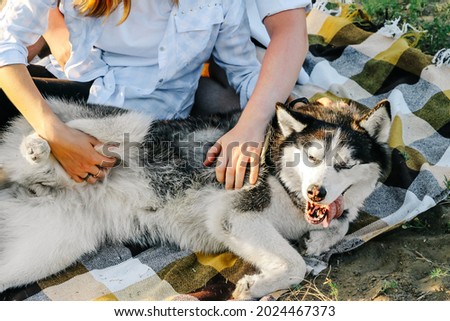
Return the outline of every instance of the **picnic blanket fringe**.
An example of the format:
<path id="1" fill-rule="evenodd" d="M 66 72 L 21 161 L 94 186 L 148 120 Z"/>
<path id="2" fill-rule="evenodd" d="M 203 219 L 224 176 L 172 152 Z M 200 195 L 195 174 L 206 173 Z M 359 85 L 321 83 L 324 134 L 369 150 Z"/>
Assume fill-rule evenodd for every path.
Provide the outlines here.
<path id="1" fill-rule="evenodd" d="M 440 49 L 435 55 L 432 60 L 432 63 L 439 67 L 446 65 L 446 66 L 450 66 L 450 49 L 444 48 Z"/>
<path id="2" fill-rule="evenodd" d="M 428 32 L 426 31 L 419 30 L 410 24 L 406 22 L 401 25 L 401 28 L 399 25 L 401 18 L 401 16 L 393 20 L 387 20 L 382 28 L 381 27 L 378 31 L 379 34 L 383 35 L 397 39 L 401 38 L 408 39 L 411 47 L 416 47 L 419 41 L 422 34 Z"/>
<path id="3" fill-rule="evenodd" d="M 337 2 L 323 1 L 319 1 L 321 0 L 317 1 L 313 4 L 313 8 L 320 11 L 332 16 L 341 16 L 342 12 L 342 6 L 340 5 L 337 6 L 337 9 L 329 9 L 327 6 L 331 3 L 335 4 Z"/>

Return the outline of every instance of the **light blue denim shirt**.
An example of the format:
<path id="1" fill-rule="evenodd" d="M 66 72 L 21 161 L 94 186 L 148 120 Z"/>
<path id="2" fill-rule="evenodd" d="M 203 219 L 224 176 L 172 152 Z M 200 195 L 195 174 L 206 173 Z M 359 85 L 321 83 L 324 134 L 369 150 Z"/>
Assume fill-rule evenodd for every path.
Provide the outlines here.
<path id="1" fill-rule="evenodd" d="M 159 46 L 158 65 L 150 66 L 133 65 L 125 55 L 123 66 L 110 66 L 102 58 L 103 52 L 94 46 L 102 31 L 102 19 L 80 16 L 72 4 L 72 1 L 62 0 L 60 5 L 69 31 L 72 48 L 71 55 L 65 66 L 64 71 L 53 63 L 48 65 L 48 69 L 54 73 L 58 78 L 79 81 L 94 81 L 89 98 L 89 103 L 107 104 L 147 112 L 160 119 L 181 118 L 188 116 L 192 106 L 203 64 L 212 55 L 219 65 L 225 69 L 230 83 L 240 95 L 241 105 L 243 108 L 254 89 L 259 72 L 260 65 L 256 58 L 255 49 L 249 38 L 250 33 L 243 0 L 181 0 L 179 5 L 172 8 L 165 33 Z M 8 1 L 0 16 L 0 66 L 12 64 L 27 64 L 27 46 L 33 44 L 47 28 L 49 10 L 57 5 L 57 0 L 23 0 L 19 1 Z M 149 37 L 138 29 L 129 37 Z"/>
<path id="2" fill-rule="evenodd" d="M 268 16 L 287 10 L 301 8 L 305 8 L 308 12 L 312 6 L 311 0 L 246 0 L 248 7 L 250 2 L 255 2 L 258 11 L 261 18 L 262 19 Z"/>

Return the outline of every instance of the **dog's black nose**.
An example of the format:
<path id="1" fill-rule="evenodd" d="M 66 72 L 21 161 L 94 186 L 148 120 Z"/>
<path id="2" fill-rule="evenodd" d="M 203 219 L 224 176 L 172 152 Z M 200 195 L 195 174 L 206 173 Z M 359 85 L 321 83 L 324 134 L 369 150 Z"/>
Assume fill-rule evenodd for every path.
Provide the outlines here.
<path id="1" fill-rule="evenodd" d="M 318 202 L 322 200 L 326 197 L 327 192 L 325 188 L 322 186 L 312 184 L 308 187 L 307 191 L 308 197 L 311 201 L 316 202 Z"/>

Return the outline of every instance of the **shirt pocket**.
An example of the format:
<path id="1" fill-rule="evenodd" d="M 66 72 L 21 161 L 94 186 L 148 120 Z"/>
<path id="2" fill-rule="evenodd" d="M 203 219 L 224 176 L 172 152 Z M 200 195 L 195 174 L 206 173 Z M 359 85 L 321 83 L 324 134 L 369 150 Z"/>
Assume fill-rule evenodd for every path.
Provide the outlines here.
<path id="1" fill-rule="evenodd" d="M 182 61 L 186 64 L 198 63 L 202 63 L 209 58 L 214 47 L 221 25 L 224 21 L 224 17 L 222 5 L 218 4 L 205 5 L 197 8 L 184 11 L 180 10 L 175 17 L 175 21 L 177 42 L 177 52 Z"/>
<path id="2" fill-rule="evenodd" d="M 176 30 L 180 33 L 185 32 L 200 31 L 209 30 L 212 25 L 220 24 L 224 21 L 224 17 L 222 5 L 219 3 L 204 5 L 194 9 L 180 9 L 175 17 Z"/>

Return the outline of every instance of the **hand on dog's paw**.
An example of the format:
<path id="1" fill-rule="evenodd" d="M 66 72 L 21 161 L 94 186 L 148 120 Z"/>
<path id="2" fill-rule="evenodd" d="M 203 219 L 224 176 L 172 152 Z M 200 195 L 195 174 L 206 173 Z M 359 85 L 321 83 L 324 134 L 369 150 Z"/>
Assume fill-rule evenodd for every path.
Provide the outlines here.
<path id="1" fill-rule="evenodd" d="M 21 147 L 21 151 L 23 156 L 29 163 L 34 164 L 39 163 L 44 160 L 48 159 L 51 150 L 49 145 L 47 141 L 43 139 L 36 134 L 32 134 L 24 138 Z"/>
<path id="2" fill-rule="evenodd" d="M 251 289 L 254 284 L 255 284 L 257 277 L 258 279 L 257 275 L 245 275 L 244 277 L 237 282 L 236 287 L 233 293 L 233 298 L 236 300 L 253 300 L 254 298 L 251 293 Z"/>

